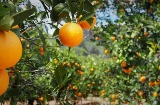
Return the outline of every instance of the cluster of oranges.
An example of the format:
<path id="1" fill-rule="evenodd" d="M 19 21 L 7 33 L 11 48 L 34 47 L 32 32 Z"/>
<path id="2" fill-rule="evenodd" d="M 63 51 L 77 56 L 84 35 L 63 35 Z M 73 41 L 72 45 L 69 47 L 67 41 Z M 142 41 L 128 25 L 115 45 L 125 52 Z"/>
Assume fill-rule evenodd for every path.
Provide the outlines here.
<path id="1" fill-rule="evenodd" d="M 80 22 L 81 21 L 79 21 L 82 16 L 82 15 L 77 19 L 77 23 L 69 22 L 65 24 L 60 28 L 59 33 L 59 38 L 62 44 L 69 47 L 73 47 L 77 46 L 82 42 L 84 34 L 83 33 L 83 29 L 87 30 L 93 28 L 93 26 L 94 26 L 96 22 L 96 18 L 94 17 L 93 16 L 93 21 L 91 25 L 85 20 Z"/>
<path id="2" fill-rule="evenodd" d="M 22 45 L 20 40 L 16 34 L 10 30 L 6 31 L 0 30 L 0 96 L 7 90 L 9 82 L 9 78 L 8 73 L 7 74 L 6 68 L 13 67 L 20 59 L 22 55 Z"/>
<path id="3" fill-rule="evenodd" d="M 40 55 L 44 55 L 44 48 L 41 46 L 39 49 L 39 51 Z"/>
<path id="4" fill-rule="evenodd" d="M 131 68 L 129 68 L 127 67 L 127 63 L 128 62 L 124 61 L 121 63 L 122 71 L 126 73 L 126 74 L 130 74 L 132 72 Z"/>

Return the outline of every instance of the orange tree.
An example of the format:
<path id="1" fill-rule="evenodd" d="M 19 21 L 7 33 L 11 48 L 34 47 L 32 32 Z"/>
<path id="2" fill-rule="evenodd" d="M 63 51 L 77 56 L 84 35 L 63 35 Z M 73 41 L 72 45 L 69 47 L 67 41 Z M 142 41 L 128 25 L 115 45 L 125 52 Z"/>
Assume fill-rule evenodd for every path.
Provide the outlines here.
<path id="1" fill-rule="evenodd" d="M 131 103 L 133 99 L 139 101 L 144 98 L 148 103 L 152 104 L 153 102 L 160 103 L 160 87 L 159 89 L 160 84 L 159 67 L 160 63 L 159 58 L 160 50 L 160 41 L 159 43 L 160 35 L 160 30 L 159 32 L 160 24 L 159 20 L 160 6 L 160 0 L 146 0 L 140 1 L 132 0 L 134 1 L 124 0 L 114 0 L 109 2 L 105 2 L 107 6 L 113 7 L 114 11 L 116 11 L 118 18 L 114 22 L 103 19 L 102 22 L 107 21 L 108 23 L 106 26 L 102 24 L 100 27 L 97 27 L 93 30 L 95 34 L 93 40 L 97 37 L 99 38 L 98 45 L 103 45 L 106 49 L 107 52 L 106 55 L 111 58 L 107 60 L 106 68 L 110 71 L 105 74 L 108 77 L 106 81 L 104 89 L 105 93 L 102 97 L 109 97 L 114 103 L 116 99 L 120 101 L 118 102 Z M 114 94 L 118 95 L 118 97 L 113 97 L 113 93 Z"/>
<path id="2" fill-rule="evenodd" d="M 102 6 L 100 2 L 95 5 L 93 5 L 92 1 L 84 0 L 79 0 L 75 1 L 69 0 L 54 0 L 56 1 L 47 0 L 39 1 L 43 6 L 44 10 L 40 10 L 29 1 L 20 1 L 22 0 L 16 1 L 8 1 L 10 2 L 3 1 L 0 3 L 0 7 L 2 11 L 0 13 L 0 31 L 6 31 L 10 30 L 14 32 L 20 38 L 23 48 L 22 53 L 22 57 L 18 63 L 11 67 L 6 67 L 6 69 L 9 73 L 10 79 L 9 87 L 5 94 L 3 94 L 0 98 L 3 102 L 6 98 L 7 99 L 11 98 L 11 104 L 15 104 L 17 101 L 21 101 L 25 99 L 29 100 L 29 104 L 32 104 L 34 99 L 39 99 L 44 105 L 46 100 L 54 97 L 58 101 L 62 103 L 69 103 L 67 100 L 67 96 L 70 95 L 71 99 L 76 100 L 74 94 L 74 90 L 78 90 L 75 85 L 73 92 L 69 92 L 68 85 L 72 83 L 70 82 L 77 83 L 73 81 L 76 81 L 81 76 L 76 73 L 81 67 L 79 61 L 75 55 L 64 50 L 60 50 L 60 46 L 61 48 L 63 44 L 60 37 L 60 41 L 58 36 L 59 32 L 59 26 L 61 25 L 61 21 L 66 23 L 69 22 L 75 22 L 76 24 L 78 16 L 82 15 L 78 22 L 82 22 L 86 19 L 89 24 L 95 23 L 93 16 L 98 8 Z M 55 29 L 53 35 L 48 35 L 47 31 L 47 26 L 46 24 Z M 46 23 L 45 19 L 52 20 Z M 82 71 L 77 72 L 82 75 Z M 1 55 L 6 52 L 0 52 Z M 79 32 L 78 30 L 74 32 Z M 69 47 L 69 52 L 71 49 Z M 72 65 L 76 62 L 74 66 Z M 71 103 L 75 103 L 74 101 Z M 80 42 L 77 43 L 80 44 Z M 74 46 L 69 46 L 70 47 Z"/>

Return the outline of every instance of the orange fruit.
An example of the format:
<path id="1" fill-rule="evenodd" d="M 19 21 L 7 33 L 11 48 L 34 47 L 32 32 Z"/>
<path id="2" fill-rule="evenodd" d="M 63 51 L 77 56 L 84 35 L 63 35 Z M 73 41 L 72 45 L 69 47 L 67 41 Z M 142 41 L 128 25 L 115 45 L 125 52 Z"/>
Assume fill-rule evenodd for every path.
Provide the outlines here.
<path id="1" fill-rule="evenodd" d="M 154 0 L 149 0 L 149 3 L 152 4 Z"/>
<path id="2" fill-rule="evenodd" d="M 111 38 L 112 42 L 115 41 L 116 38 L 113 36 Z"/>
<path id="3" fill-rule="evenodd" d="M 140 82 L 144 83 L 146 80 L 146 76 L 141 76 L 139 80 Z"/>
<path id="4" fill-rule="evenodd" d="M 44 51 L 44 49 L 45 48 L 41 47 L 39 49 L 40 52 Z"/>
<path id="5" fill-rule="evenodd" d="M 153 92 L 153 96 L 158 97 L 158 92 Z"/>
<path id="6" fill-rule="evenodd" d="M 82 42 L 84 34 L 83 35 L 83 30 L 79 24 L 73 23 L 67 23 L 65 24 L 60 28 L 59 33 L 59 37 L 62 44 L 69 47 L 73 47 L 77 46 Z"/>
<path id="7" fill-rule="evenodd" d="M 23 42 L 26 40 L 24 38 L 20 38 L 20 41 Z"/>
<path id="8" fill-rule="evenodd" d="M 96 82 L 92 82 L 93 86 L 95 83 Z"/>
<path id="9" fill-rule="evenodd" d="M 8 87 L 9 83 L 9 77 L 7 71 L 4 69 L 0 69 L 0 97 L 3 93 L 4 94 Z"/>
<path id="10" fill-rule="evenodd" d="M 113 94 L 112 93 L 111 98 L 114 99 L 118 98 L 118 94 Z"/>
<path id="11" fill-rule="evenodd" d="M 149 87 L 155 86 L 155 82 L 150 81 L 148 84 Z"/>
<path id="12" fill-rule="evenodd" d="M 0 68 L 7 68 L 15 65 L 20 59 L 22 55 L 22 45 L 20 40 L 17 36 L 16 34 L 9 30 L 10 31 L 0 31 Z"/>
<path id="13" fill-rule="evenodd" d="M 13 26 L 12 29 L 15 29 L 20 27 L 17 25 Z"/>
<path id="14" fill-rule="evenodd" d="M 123 68 L 127 66 L 127 64 L 124 60 L 121 64 L 121 68 L 122 66 Z"/>
<path id="15" fill-rule="evenodd" d="M 149 34 L 148 32 L 145 32 L 144 35 L 145 36 L 147 37 Z"/>
<path id="16" fill-rule="evenodd" d="M 81 94 L 83 93 L 79 92 L 78 91 L 77 96 L 81 97 L 83 95 Z"/>
<path id="17" fill-rule="evenodd" d="M 139 90 L 138 93 L 139 96 L 143 96 L 144 95 L 143 91 Z"/>
<path id="18" fill-rule="evenodd" d="M 44 55 L 44 51 L 40 51 L 40 53 L 39 51 L 40 55 L 44 56 L 42 55 Z"/>
<path id="19" fill-rule="evenodd" d="M 128 69 L 121 68 L 123 69 L 121 70 L 127 74 L 130 74 L 132 71 L 130 68 Z"/>
<path id="20" fill-rule="evenodd" d="M 160 85 L 160 80 L 156 81 L 154 81 L 154 83 L 156 86 Z"/>
<path id="21" fill-rule="evenodd" d="M 110 51 L 106 49 L 104 52 L 106 53 L 104 54 L 108 54 L 109 52 Z"/>
<path id="22" fill-rule="evenodd" d="M 78 19 L 78 24 L 83 28 L 81 29 L 86 29 L 87 30 L 93 28 L 96 23 L 96 17 L 93 17 L 93 21 L 91 25 L 85 20 L 80 22 L 79 21 L 82 16 L 82 14 Z"/>
<path id="23" fill-rule="evenodd" d="M 95 39 L 96 41 L 99 40 L 99 37 L 96 37 Z"/>
<path id="24" fill-rule="evenodd" d="M 91 85 L 92 84 L 87 84 L 87 87 L 90 87 Z"/>
<path id="25" fill-rule="evenodd" d="M 39 97 L 38 99 L 39 101 L 43 101 L 44 97 Z"/>
<path id="26" fill-rule="evenodd" d="M 78 90 L 78 87 L 76 86 L 71 87 L 74 89 L 72 90 Z"/>

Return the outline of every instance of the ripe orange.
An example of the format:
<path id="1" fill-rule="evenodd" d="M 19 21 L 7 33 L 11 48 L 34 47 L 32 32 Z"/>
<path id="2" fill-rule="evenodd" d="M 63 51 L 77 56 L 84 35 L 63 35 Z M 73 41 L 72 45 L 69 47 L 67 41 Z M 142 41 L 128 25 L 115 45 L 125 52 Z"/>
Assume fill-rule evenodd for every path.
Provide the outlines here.
<path id="1" fill-rule="evenodd" d="M 152 4 L 154 0 L 149 0 L 149 3 Z"/>
<path id="2" fill-rule="evenodd" d="M 44 55 L 44 51 L 40 51 L 40 53 L 39 51 L 40 55 L 44 56 L 42 55 Z"/>
<path id="3" fill-rule="evenodd" d="M 99 37 L 96 37 L 95 39 L 96 41 L 99 40 Z"/>
<path id="4" fill-rule="evenodd" d="M 146 76 L 141 76 L 139 80 L 140 82 L 144 83 L 146 80 Z"/>
<path id="5" fill-rule="evenodd" d="M 77 46 L 82 42 L 84 34 L 83 33 L 83 29 L 80 27 L 81 26 L 75 23 L 67 23 L 65 24 L 60 28 L 59 33 L 59 37 L 62 44 L 69 47 L 73 47 Z"/>
<path id="6" fill-rule="evenodd" d="M 4 69 L 0 69 L 0 97 L 3 93 L 4 95 L 4 93 L 7 89 L 9 84 L 9 77 L 7 71 Z"/>
<path id="7" fill-rule="evenodd" d="M 122 68 L 122 71 L 126 73 L 126 74 L 130 74 L 132 71 L 130 68 L 126 69 Z"/>
<path id="8" fill-rule="evenodd" d="M 109 52 L 110 51 L 106 49 L 104 52 L 106 53 L 104 54 L 108 54 Z"/>
<path id="9" fill-rule="evenodd" d="M 15 29 L 20 27 L 17 25 L 13 26 L 12 29 Z"/>
<path id="10" fill-rule="evenodd" d="M 39 101 L 43 101 L 44 99 L 44 97 L 39 97 L 38 99 Z"/>
<path id="11" fill-rule="evenodd" d="M 15 65 L 20 59 L 22 55 L 22 47 L 20 39 L 18 38 L 16 34 L 9 30 L 10 31 L 0 31 L 0 68 L 7 68 Z"/>
<path id="12" fill-rule="evenodd" d="M 24 38 L 20 38 L 20 41 L 23 42 L 26 40 Z"/>
<path id="13" fill-rule="evenodd" d="M 139 96 L 143 96 L 144 95 L 143 91 L 139 90 L 138 93 Z"/>
<path id="14" fill-rule="evenodd" d="M 80 93 L 79 91 L 77 94 L 78 97 L 81 97 L 82 95 L 81 91 Z"/>
<path id="15" fill-rule="evenodd" d="M 78 90 L 78 87 L 76 86 L 71 87 L 74 89 L 72 90 Z"/>
<path id="16" fill-rule="evenodd" d="M 127 66 L 127 64 L 124 60 L 121 64 L 121 68 L 122 66 L 123 68 Z"/>
<path id="17" fill-rule="evenodd" d="M 158 97 L 158 92 L 153 92 L 153 96 Z"/>
<path id="18" fill-rule="evenodd" d="M 40 52 L 44 51 L 44 47 L 43 49 L 42 45 L 39 49 Z"/>
<path id="19" fill-rule="evenodd" d="M 96 23 L 96 17 L 93 17 L 93 21 L 91 25 L 85 20 L 80 22 L 79 21 L 82 16 L 82 14 L 78 19 L 78 24 L 83 28 L 81 29 L 86 29 L 87 30 L 93 28 Z"/>
<path id="20" fill-rule="evenodd" d="M 90 87 L 92 85 L 88 83 L 87 86 L 88 87 Z"/>
<path id="21" fill-rule="evenodd" d="M 113 36 L 111 38 L 112 42 L 114 42 L 116 38 Z"/>
<path id="22" fill-rule="evenodd" d="M 148 83 L 149 88 L 150 87 L 155 86 L 155 82 L 151 81 Z"/>
<path id="23" fill-rule="evenodd" d="M 149 34 L 148 32 L 145 32 L 144 35 L 145 36 L 147 37 Z"/>
<path id="24" fill-rule="evenodd" d="M 160 85 L 160 80 L 156 81 L 154 81 L 154 83 L 156 86 Z"/>

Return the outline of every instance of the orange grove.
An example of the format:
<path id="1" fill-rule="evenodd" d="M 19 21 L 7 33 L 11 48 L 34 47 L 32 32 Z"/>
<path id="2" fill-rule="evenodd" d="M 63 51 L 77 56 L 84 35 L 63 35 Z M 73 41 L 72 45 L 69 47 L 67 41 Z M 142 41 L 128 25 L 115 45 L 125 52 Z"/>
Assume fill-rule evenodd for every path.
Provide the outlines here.
<path id="1" fill-rule="evenodd" d="M 0 96 L 5 93 L 8 87 L 9 83 L 9 77 L 7 71 L 4 69 L 0 69 Z"/>
<path id="2" fill-rule="evenodd" d="M 83 35 L 83 30 L 80 26 L 79 24 L 73 23 L 67 23 L 65 24 L 60 28 L 59 33 L 59 38 L 62 44 L 69 47 L 73 47 L 77 46 L 82 42 L 84 34 Z"/>
<path id="3" fill-rule="evenodd" d="M 15 33 L 9 30 L 10 31 L 0 31 L 0 69 L 7 68 L 15 65 L 20 59 L 22 55 L 22 47 L 20 39 L 19 39 Z"/>
<path id="4" fill-rule="evenodd" d="M 91 25 L 85 20 L 80 22 L 79 21 L 82 16 L 82 14 L 78 19 L 78 24 L 83 28 L 81 29 L 86 29 L 87 30 L 93 28 L 96 23 L 96 17 L 93 17 L 93 21 Z"/>

